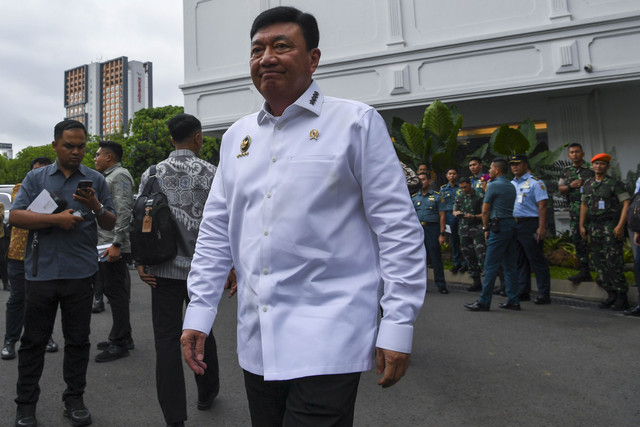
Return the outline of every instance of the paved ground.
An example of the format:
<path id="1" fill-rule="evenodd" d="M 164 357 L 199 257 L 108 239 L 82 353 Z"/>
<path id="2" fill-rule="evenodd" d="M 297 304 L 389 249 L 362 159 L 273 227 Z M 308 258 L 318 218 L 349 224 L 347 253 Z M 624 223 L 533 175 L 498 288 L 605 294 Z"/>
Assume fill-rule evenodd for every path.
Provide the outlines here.
<path id="1" fill-rule="evenodd" d="M 407 376 L 393 388 L 383 390 L 376 386 L 376 375 L 370 371 L 362 376 L 356 410 L 356 426 L 609 426 L 636 426 L 640 424 L 640 386 L 638 366 L 640 355 L 640 319 L 624 317 L 610 312 L 557 304 L 543 307 L 524 302 L 522 312 L 501 311 L 496 304 L 504 299 L 498 297 L 490 313 L 471 313 L 462 307 L 462 303 L 474 301 L 475 296 L 454 285 L 450 295 L 429 292 L 417 325 L 412 364 Z M 85 400 L 93 414 L 94 426 L 164 426 L 155 393 L 154 356 L 150 316 L 150 292 L 133 271 L 132 320 L 136 347 L 128 358 L 105 364 L 94 363 L 93 358 L 99 351 L 92 349 Z M 186 370 L 190 404 L 188 426 L 248 426 L 249 418 L 242 380 L 235 353 L 235 325 L 236 299 L 221 302 L 220 314 L 214 330 L 218 343 L 221 373 L 221 393 L 211 411 L 199 411 L 195 409 L 196 393 L 194 382 Z M 37 412 L 40 426 L 68 426 L 62 415 L 61 393 L 64 388 L 61 371 L 63 353 L 47 354 L 45 370 L 41 381 L 42 393 Z M 0 361 L 2 425 L 12 425 L 17 361 Z M 93 316 L 91 340 L 93 344 L 106 338 L 110 325 L 110 311 Z M 63 343 L 59 323 L 53 334 L 58 343 Z M 0 307 L 4 307 L 8 294 L 0 291 Z M 0 330 L 4 331 L 4 319 L 2 315 Z"/>

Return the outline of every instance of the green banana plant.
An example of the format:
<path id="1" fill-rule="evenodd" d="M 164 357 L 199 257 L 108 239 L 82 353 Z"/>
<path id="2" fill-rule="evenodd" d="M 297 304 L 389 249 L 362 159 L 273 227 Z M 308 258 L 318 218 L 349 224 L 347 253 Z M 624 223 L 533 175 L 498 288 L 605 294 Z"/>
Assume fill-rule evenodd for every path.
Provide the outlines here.
<path id="1" fill-rule="evenodd" d="M 455 106 L 448 106 L 438 100 L 436 100 L 426 108 L 420 123 L 412 124 L 396 117 L 392 119 L 391 134 L 398 157 L 406 164 L 416 169 L 419 164 L 424 163 L 431 165 L 432 170 L 441 175 L 450 167 L 457 166 L 454 159 L 458 149 L 457 134 L 462 127 L 463 119 Z"/>

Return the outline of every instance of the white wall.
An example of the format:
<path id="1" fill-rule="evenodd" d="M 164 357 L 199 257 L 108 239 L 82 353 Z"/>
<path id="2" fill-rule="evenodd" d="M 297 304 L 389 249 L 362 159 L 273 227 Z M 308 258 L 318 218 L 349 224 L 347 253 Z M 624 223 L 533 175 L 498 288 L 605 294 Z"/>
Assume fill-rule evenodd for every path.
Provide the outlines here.
<path id="1" fill-rule="evenodd" d="M 620 155 L 621 148 L 633 147 L 640 128 L 637 117 L 640 73 L 640 0 L 316 0 L 281 1 L 269 0 L 184 0 L 185 56 L 185 110 L 200 117 L 207 132 L 223 130 L 240 117 L 258 110 L 263 100 L 252 86 L 248 70 L 249 30 L 254 17 L 264 9 L 282 4 L 294 6 L 314 14 L 319 22 L 322 57 L 315 77 L 326 94 L 360 100 L 376 107 L 387 117 L 412 111 L 421 113 L 426 105 L 436 98 L 462 106 L 466 126 L 518 122 L 527 117 L 548 121 L 550 146 L 556 146 L 568 140 L 583 140 L 587 150 L 600 151 L 616 146 L 623 170 L 636 167 L 638 156 Z"/>

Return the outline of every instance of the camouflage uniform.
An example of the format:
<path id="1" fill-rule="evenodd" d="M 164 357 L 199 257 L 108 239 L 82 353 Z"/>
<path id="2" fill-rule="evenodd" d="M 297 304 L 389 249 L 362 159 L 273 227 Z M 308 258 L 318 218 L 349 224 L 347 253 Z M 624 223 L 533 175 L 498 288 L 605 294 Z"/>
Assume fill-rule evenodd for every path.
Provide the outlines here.
<path id="1" fill-rule="evenodd" d="M 559 186 L 568 185 L 575 180 L 583 180 L 583 187 L 577 188 L 570 188 L 570 192 L 566 193 L 566 198 L 569 205 L 570 223 L 570 229 L 574 245 L 576 249 L 576 254 L 579 264 L 580 271 L 589 271 L 589 256 L 587 243 L 580 235 L 579 225 L 581 198 L 585 181 L 594 176 L 594 172 L 590 169 L 590 163 L 584 162 L 581 166 L 577 167 L 573 165 L 564 168 L 559 181 Z"/>
<path id="2" fill-rule="evenodd" d="M 582 201 L 587 205 L 587 216 L 585 225 L 589 237 L 591 250 L 591 262 L 603 283 L 598 282 L 605 290 L 626 293 L 628 288 L 623 271 L 623 241 L 614 237 L 614 230 L 620 219 L 623 201 L 631 199 L 622 182 L 606 175 L 600 183 L 593 178 L 589 178 L 583 185 Z"/>
<path id="3" fill-rule="evenodd" d="M 477 177 L 472 175 L 468 177 L 471 182 L 471 185 L 478 194 L 483 197 L 485 192 L 483 187 L 482 185 L 483 181 L 482 176 L 484 175 L 480 172 Z"/>
<path id="4" fill-rule="evenodd" d="M 471 277 L 480 277 L 485 259 L 486 249 L 486 244 L 481 219 L 471 219 L 459 218 L 459 232 L 461 249 L 463 256 L 467 263 Z M 453 211 L 462 211 L 464 214 L 472 214 L 477 215 L 481 214 L 483 200 L 482 195 L 475 191 L 468 195 L 461 190 L 455 200 Z"/>

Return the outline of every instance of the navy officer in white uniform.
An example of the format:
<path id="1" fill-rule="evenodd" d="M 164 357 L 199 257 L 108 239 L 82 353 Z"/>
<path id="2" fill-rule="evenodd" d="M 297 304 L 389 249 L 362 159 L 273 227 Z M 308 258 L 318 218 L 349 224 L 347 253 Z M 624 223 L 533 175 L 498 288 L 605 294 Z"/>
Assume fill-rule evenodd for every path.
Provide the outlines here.
<path id="1" fill-rule="evenodd" d="M 373 108 L 358 102 L 325 96 L 312 77 L 320 59 L 319 34 L 315 17 L 290 7 L 278 7 L 261 12 L 251 27 L 250 72 L 254 84 L 266 100 L 261 110 L 237 121 L 223 136 L 219 166 L 204 212 L 188 282 L 190 301 L 185 317 L 182 341 L 185 360 L 196 373 L 204 373 L 203 344 L 215 318 L 224 283 L 231 266 L 235 266 L 238 282 L 238 356 L 244 375 L 253 426 L 306 425 L 352 425 L 359 375 L 376 365 L 382 387 L 392 386 L 406 373 L 412 348 L 413 325 L 424 300 L 426 285 L 426 265 L 422 231 L 408 193 L 406 182 L 383 119 Z M 384 314 L 379 320 L 379 303 Z"/>

